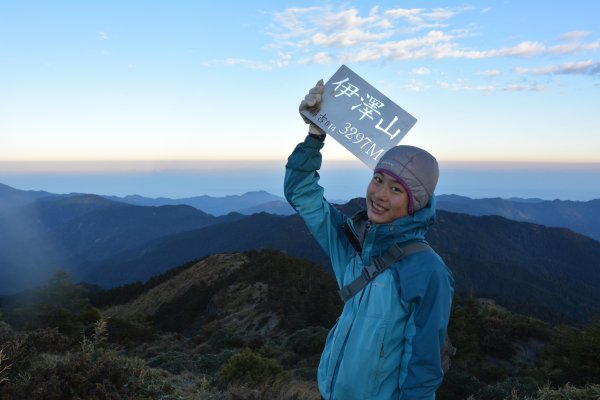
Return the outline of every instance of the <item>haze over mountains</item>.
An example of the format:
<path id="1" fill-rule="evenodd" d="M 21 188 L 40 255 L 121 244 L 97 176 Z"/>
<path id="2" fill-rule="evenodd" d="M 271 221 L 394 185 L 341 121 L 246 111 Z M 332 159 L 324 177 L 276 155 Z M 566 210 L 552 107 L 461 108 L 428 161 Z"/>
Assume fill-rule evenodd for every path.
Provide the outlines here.
<path id="1" fill-rule="evenodd" d="M 437 195 L 437 208 L 439 209 L 473 215 L 497 215 L 517 221 L 531 222 L 554 227 L 565 227 L 600 241 L 600 199 L 585 201 L 551 200 L 513 198 L 509 199 L 495 198 L 472 199 L 468 197 L 456 195 Z M 291 215 L 295 212 L 282 197 L 276 196 L 263 191 L 257 191 L 238 196 L 215 197 L 207 196 L 202 196 L 178 199 L 160 198 L 149 198 L 140 196 L 108 197 L 113 200 L 132 204 L 157 206 L 166 205 L 187 204 L 213 215 L 224 215 L 231 212 L 237 212 L 247 215 L 262 212 L 283 215 Z"/>
<path id="2" fill-rule="evenodd" d="M 516 198 L 510 199 L 493 198 L 481 199 L 471 199 L 467 197 L 455 195 L 441 195 L 436 197 L 438 209 L 468 214 L 477 216 L 482 215 L 498 215 L 513 220 L 537 223 L 542 225 L 568 228 L 600 241 L 600 199 L 585 201 L 548 200 L 532 199 L 520 199 Z"/>
<path id="3" fill-rule="evenodd" d="M 273 195 L 265 191 L 255 191 L 253 192 L 248 192 L 242 195 L 233 195 L 222 197 L 214 197 L 205 195 L 178 199 L 173 199 L 161 197 L 157 198 L 151 198 L 135 195 L 122 197 L 112 196 L 105 196 L 109 199 L 135 205 L 150 206 L 177 205 L 189 205 L 210 214 L 218 216 L 227 214 L 233 212 L 238 212 L 244 214 L 250 214 L 263 211 L 287 215 L 294 212 L 284 199 L 278 196 Z M 280 207 L 283 205 L 288 207 Z"/>
<path id="4" fill-rule="evenodd" d="M 437 195 L 437 208 L 444 210 L 474 215 L 498 215 L 513 220 L 537 223 L 542 225 L 567 228 L 600 241 L 600 199 L 585 201 L 527 199 L 519 198 L 485 198 L 477 199 L 456 195 Z M 188 205 L 214 216 L 221 216 L 234 212 L 246 215 L 263 212 L 280 215 L 291 215 L 295 212 L 283 198 L 264 191 L 253 191 L 242 194 L 219 197 L 207 196 L 207 195 L 174 199 L 164 197 L 152 198 L 135 195 L 121 197 L 115 196 L 101 196 L 114 201 L 143 206 Z M 78 193 L 64 194 L 57 194 L 40 191 L 29 191 L 19 190 L 0 183 L 0 215 L 13 207 L 24 205 L 43 197 L 70 197 L 83 195 Z M 342 200 L 332 200 L 337 203 L 346 203 Z"/>
<path id="5" fill-rule="evenodd" d="M 73 279 L 110 287 L 136 281 L 142 281 L 183 263 L 212 254 L 260 249 L 275 249 L 328 266 L 327 258 L 297 216 L 262 213 L 246 215 L 237 212 L 216 216 L 201 211 L 189 205 L 140 206 L 91 195 L 58 195 L 40 192 L 24 192 L 2 185 L 0 193 L 0 293 L 9 293 L 43 283 L 56 268 L 70 272 Z M 600 284 L 600 242 L 563 228 L 551 228 L 531 223 L 516 222 L 497 216 L 472 216 L 439 210 L 437 223 L 428 235 L 428 240 L 452 268 L 457 281 L 457 289 L 462 292 L 475 291 L 478 296 L 492 297 L 507 306 L 519 309 L 526 307 L 529 314 L 552 320 L 585 320 L 591 311 L 600 309 L 600 296 L 596 289 Z M 253 192 L 248 203 L 243 201 L 246 195 L 221 199 L 223 207 L 262 207 L 273 202 L 272 196 L 264 192 Z M 594 219 L 594 202 L 561 202 L 563 213 L 592 212 L 587 218 Z M 363 207 L 364 199 L 357 198 L 339 207 L 349 216 Z M 526 204 L 545 206 L 543 201 L 527 203 L 512 200 L 498 202 L 504 205 Z M 452 197 L 459 204 L 468 203 L 471 199 Z M 203 195 L 202 200 L 216 204 L 215 199 Z M 440 204 L 445 202 L 444 196 L 440 196 Z"/>

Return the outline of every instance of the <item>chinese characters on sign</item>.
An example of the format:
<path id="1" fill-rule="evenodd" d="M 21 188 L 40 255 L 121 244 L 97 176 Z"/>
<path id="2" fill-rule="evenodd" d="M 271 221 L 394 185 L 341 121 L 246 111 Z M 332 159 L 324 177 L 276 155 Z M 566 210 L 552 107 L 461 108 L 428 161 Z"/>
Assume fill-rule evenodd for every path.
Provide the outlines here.
<path id="1" fill-rule="evenodd" d="M 317 110 L 306 111 L 302 113 L 318 126 L 337 140 L 363 162 L 373 169 L 382 155 L 390 148 L 398 144 L 412 126 L 416 123 L 416 119 L 406 112 L 348 68 L 344 64 L 325 85 L 322 106 Z"/>

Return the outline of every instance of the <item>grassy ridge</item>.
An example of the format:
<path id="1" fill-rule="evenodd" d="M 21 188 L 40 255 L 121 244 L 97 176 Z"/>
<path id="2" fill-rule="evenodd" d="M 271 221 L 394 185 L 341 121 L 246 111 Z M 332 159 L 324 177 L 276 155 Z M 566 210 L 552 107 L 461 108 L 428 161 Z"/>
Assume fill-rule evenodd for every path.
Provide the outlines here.
<path id="1" fill-rule="evenodd" d="M 316 386 L 316 370 L 325 338 L 341 307 L 333 278 L 315 263 L 274 251 L 254 251 L 238 255 L 215 256 L 181 267 L 144 288 L 129 285 L 116 290 L 91 292 L 70 282 L 66 275 L 60 273 L 32 295 L 3 303 L 0 318 L 0 398 L 173 399 L 314 399 L 320 398 Z M 449 333 L 457 352 L 437 398 L 444 400 L 470 399 L 475 400 L 515 399 L 534 400 L 599 398 L 600 389 L 600 321 L 583 326 L 552 325 L 530 317 L 511 313 L 494 302 L 470 297 L 454 300 Z M 127 308 L 145 296 L 163 296 L 164 302 L 151 308 Z M 124 319 L 117 313 L 107 317 L 110 303 L 115 311 L 115 294 L 127 300 L 120 310 L 138 310 Z M 186 289 L 182 290 L 181 278 L 185 278 Z"/>

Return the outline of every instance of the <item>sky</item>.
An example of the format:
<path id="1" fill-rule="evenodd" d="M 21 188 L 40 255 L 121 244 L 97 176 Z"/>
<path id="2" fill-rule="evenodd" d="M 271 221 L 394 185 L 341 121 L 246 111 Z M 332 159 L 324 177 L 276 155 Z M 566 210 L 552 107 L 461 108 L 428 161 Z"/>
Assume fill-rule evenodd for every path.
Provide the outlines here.
<path id="1" fill-rule="evenodd" d="M 400 143 L 423 147 L 439 158 L 443 171 L 463 171 L 457 184 L 499 166 L 505 171 L 503 196 L 519 185 L 524 189 L 513 194 L 532 197 L 542 192 L 524 190 L 537 184 L 587 187 L 576 197 L 570 188 L 565 198 L 600 198 L 600 103 L 600 2 L 575 0 L 559 2 L 517 1 L 245 1 L 60 1 L 0 0 L 0 182 L 24 189 L 33 189 L 93 192 L 88 174 L 105 173 L 102 189 L 107 194 L 138 194 L 168 195 L 168 189 L 146 178 L 153 191 L 130 186 L 142 174 L 165 174 L 162 179 L 171 182 L 171 196 L 184 193 L 173 188 L 181 174 L 204 173 L 205 194 L 237 194 L 261 182 L 260 172 L 271 176 L 270 186 L 280 191 L 282 168 L 288 155 L 308 130 L 298 113 L 298 105 L 308 90 L 321 78 L 328 80 L 343 63 L 416 118 L 418 122 Z M 355 170 L 366 168 L 332 137 L 324 146 L 324 168 L 331 166 L 330 184 L 346 179 L 345 197 L 353 177 L 335 178 L 340 165 L 352 165 Z M 539 177 L 545 170 L 551 175 L 555 164 L 567 166 L 562 183 Z M 209 176 L 216 168 L 237 173 L 239 189 L 224 181 L 232 178 Z M 464 194 L 481 193 L 481 183 L 495 178 L 490 173 L 479 176 Z M 52 173 L 78 175 L 51 186 Z M 118 174 L 133 177 L 117 190 Z M 456 187 L 439 178 L 446 192 L 457 193 Z M 512 178 L 520 176 L 523 180 L 512 185 Z"/>
<path id="2" fill-rule="evenodd" d="M 423 146 L 441 160 L 480 161 L 600 162 L 600 114 L 598 110 L 600 87 L 600 1 L 470 1 L 232 1 L 59 1 L 0 0 L 0 157 L 1 161 L 140 160 L 284 160 L 296 143 L 303 139 L 306 128 L 297 111 L 299 102 L 319 78 L 327 79 L 344 63 L 419 120 L 401 143 Z M 324 154 L 328 159 L 354 159 L 344 148 L 330 139 Z"/>

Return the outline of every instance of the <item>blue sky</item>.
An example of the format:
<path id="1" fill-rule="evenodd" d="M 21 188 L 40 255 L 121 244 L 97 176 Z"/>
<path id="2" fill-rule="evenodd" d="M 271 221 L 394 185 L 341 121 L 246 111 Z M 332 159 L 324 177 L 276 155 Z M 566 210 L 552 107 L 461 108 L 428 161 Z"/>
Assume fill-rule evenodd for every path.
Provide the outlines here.
<path id="1" fill-rule="evenodd" d="M 328 2 L 316 1 L 52 1 L 0 0 L 0 161 L 187 160 L 284 160 L 307 130 L 297 112 L 298 103 L 319 78 L 327 79 L 344 63 L 419 120 L 402 142 L 426 148 L 443 161 L 478 161 L 600 162 L 600 29 L 600 1 L 543 2 L 533 1 L 429 1 Z M 352 160 L 353 156 L 329 138 L 324 157 L 333 160 Z"/>

